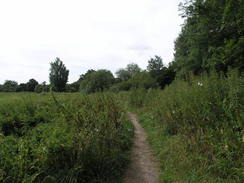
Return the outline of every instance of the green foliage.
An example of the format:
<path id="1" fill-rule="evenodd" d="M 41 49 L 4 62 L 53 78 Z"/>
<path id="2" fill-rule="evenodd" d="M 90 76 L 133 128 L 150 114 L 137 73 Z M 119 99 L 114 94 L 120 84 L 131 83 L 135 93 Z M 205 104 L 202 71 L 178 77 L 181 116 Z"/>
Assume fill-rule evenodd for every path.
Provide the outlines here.
<path id="1" fill-rule="evenodd" d="M 89 72 L 85 75 L 83 80 L 81 81 L 80 90 L 85 92 L 86 93 L 102 92 L 108 90 L 110 87 L 114 82 L 114 77 L 112 73 L 110 71 L 106 70 L 97 70 L 99 71 L 95 71 Z"/>
<path id="2" fill-rule="evenodd" d="M 148 64 L 147 69 L 152 77 L 153 78 L 156 80 L 162 90 L 167 85 L 168 85 L 174 80 L 175 76 L 175 72 L 174 72 L 172 67 L 171 66 L 169 67 L 168 68 L 163 65 L 162 58 L 158 56 L 155 56 L 155 58 L 151 58 L 148 62 Z"/>
<path id="3" fill-rule="evenodd" d="M 156 55 L 155 58 L 151 58 L 148 62 L 147 70 L 150 72 L 153 71 L 159 71 L 163 69 L 164 67 L 163 63 L 162 58 Z"/>
<path id="4" fill-rule="evenodd" d="M 35 88 L 38 84 L 38 82 L 34 79 L 30 79 L 26 84 L 27 89 L 26 87 L 27 91 L 34 92 Z"/>
<path id="5" fill-rule="evenodd" d="M 244 116 L 242 110 L 244 106 L 244 87 L 243 78 L 238 76 L 235 71 L 226 77 L 213 73 L 208 76 L 206 75 L 199 77 L 193 77 L 187 82 L 181 80 L 177 80 L 171 85 L 163 91 L 151 90 L 147 92 L 140 91 L 131 93 L 130 104 L 138 109 L 139 106 L 142 113 L 148 115 L 148 119 L 147 125 L 157 131 L 158 136 L 153 138 L 156 142 L 152 142 L 160 153 L 160 158 L 162 162 L 162 172 L 171 177 L 163 177 L 170 182 L 174 181 L 197 182 L 243 182 L 242 171 L 243 164 L 242 160 L 243 152 L 243 126 Z M 207 181 L 206 177 L 214 179 Z M 173 147 L 164 147 L 168 145 Z"/>
<path id="6" fill-rule="evenodd" d="M 49 92 L 50 90 L 50 86 L 45 84 L 47 83 L 46 82 L 42 82 L 44 83 L 39 84 L 35 87 L 34 92 L 38 93 L 45 92 Z"/>
<path id="7" fill-rule="evenodd" d="M 121 79 L 122 81 L 126 81 L 131 78 L 131 74 L 128 70 L 124 69 L 118 69 L 120 70 L 116 71 L 116 74 L 117 78 Z"/>
<path id="8" fill-rule="evenodd" d="M 144 71 L 136 74 L 131 78 L 129 80 L 121 82 L 116 84 L 111 87 L 111 91 L 117 91 L 115 92 L 122 91 L 127 91 L 133 89 L 143 88 L 146 89 L 153 88 L 157 88 L 158 86 L 156 81 L 152 78 L 148 72 Z"/>
<path id="9" fill-rule="evenodd" d="M 18 83 L 15 81 L 10 80 L 6 80 L 2 86 L 1 87 L 1 91 L 4 92 L 16 92 L 18 87 Z"/>
<path id="10" fill-rule="evenodd" d="M 192 1 L 187 1 L 181 4 L 180 8 L 182 12 L 182 16 L 186 18 L 185 23 L 180 34 L 175 43 L 175 55 L 174 64 L 173 64 L 178 76 L 182 78 L 186 77 L 190 72 L 197 75 L 205 71 L 208 71 L 214 69 L 218 72 L 227 72 L 228 68 L 236 68 L 243 72 L 243 61 L 244 57 L 243 53 L 243 45 L 244 25 L 243 16 L 244 4 L 242 0 L 194 0 Z"/>
<path id="11" fill-rule="evenodd" d="M 50 63 L 51 69 L 50 67 L 50 72 L 49 77 L 50 83 L 54 88 L 55 91 L 61 92 L 65 91 L 65 87 L 68 80 L 69 70 L 68 71 L 62 61 L 58 58 L 57 57 L 55 61 Z"/>
<path id="12" fill-rule="evenodd" d="M 125 167 L 128 163 L 128 158 L 133 132 L 131 124 L 127 121 L 125 113 L 120 106 L 113 94 L 103 94 L 87 96 L 82 96 L 79 94 L 56 94 L 51 97 L 49 94 L 11 94 L 13 95 L 1 93 L 0 101 L 0 182 L 28 183 L 33 182 L 37 183 L 42 182 L 63 182 L 67 183 L 84 182 L 116 182 L 122 174 Z"/>
<path id="13" fill-rule="evenodd" d="M 18 92 L 22 92 L 27 91 L 27 87 L 26 83 L 20 83 L 17 88 L 16 91 Z"/>
<path id="14" fill-rule="evenodd" d="M 133 77 L 134 76 L 142 71 L 142 70 L 137 64 L 133 63 L 130 64 L 129 63 L 125 69 L 120 69 L 116 72 L 117 78 L 121 79 L 122 81 L 126 81 Z"/>

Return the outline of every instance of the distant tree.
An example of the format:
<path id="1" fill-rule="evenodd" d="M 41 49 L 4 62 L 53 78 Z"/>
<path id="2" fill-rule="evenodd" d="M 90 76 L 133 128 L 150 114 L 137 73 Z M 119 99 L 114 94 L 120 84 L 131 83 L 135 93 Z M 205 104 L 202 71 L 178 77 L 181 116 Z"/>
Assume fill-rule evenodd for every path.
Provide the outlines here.
<path id="1" fill-rule="evenodd" d="M 78 81 L 80 82 L 88 77 L 89 77 L 90 74 L 97 71 L 94 71 L 96 70 L 90 69 L 84 74 L 80 75 L 80 77 Z"/>
<path id="2" fill-rule="evenodd" d="M 27 87 L 26 83 L 20 83 L 17 88 L 16 91 L 18 92 L 22 92 L 27 91 Z"/>
<path id="3" fill-rule="evenodd" d="M 126 68 L 126 69 L 130 74 L 131 78 L 132 77 L 136 74 L 141 72 L 142 70 L 137 64 L 133 63 L 129 64 L 128 64 Z"/>
<path id="4" fill-rule="evenodd" d="M 166 68 L 163 64 L 162 58 L 158 56 L 155 56 L 155 58 L 151 58 L 148 62 L 148 64 L 147 69 L 152 77 L 156 80 L 162 90 L 166 85 L 168 85 L 173 81 L 175 77 L 175 73 L 172 68 L 173 67 Z"/>
<path id="5" fill-rule="evenodd" d="M 38 86 L 37 84 L 34 90 L 36 93 L 40 93 L 43 92 L 43 86 L 38 84 Z"/>
<path id="6" fill-rule="evenodd" d="M 162 58 L 156 55 L 155 58 L 151 58 L 148 62 L 147 70 L 150 72 L 153 71 L 159 71 L 163 69 L 164 67 L 163 63 Z"/>
<path id="7" fill-rule="evenodd" d="M 35 79 L 31 79 L 26 83 L 27 91 L 34 92 L 35 88 L 38 84 L 38 83 Z"/>
<path id="8" fill-rule="evenodd" d="M 105 90 L 109 89 L 109 88 L 114 82 L 114 77 L 112 73 L 110 71 L 102 69 L 103 70 L 94 71 L 87 73 L 87 74 L 81 82 L 81 86 L 80 87 L 81 91 L 83 91 L 87 93 L 101 92 Z"/>
<path id="9" fill-rule="evenodd" d="M 123 91 L 127 91 L 133 89 L 143 88 L 146 89 L 153 88 L 157 88 L 158 86 L 158 85 L 155 79 L 151 77 L 151 76 L 148 72 L 144 71 L 145 72 L 141 72 L 134 75 L 135 76 L 126 81 L 121 82 L 116 84 L 111 87 L 111 91 L 116 91 L 114 92 Z"/>
<path id="10" fill-rule="evenodd" d="M 129 63 L 125 69 L 122 69 L 124 68 L 118 70 L 116 73 L 117 78 L 121 79 L 121 81 L 125 81 L 129 79 L 135 75 L 136 74 L 141 72 L 142 70 L 137 64 L 133 63 L 130 64 Z"/>
<path id="11" fill-rule="evenodd" d="M 158 85 L 155 79 L 151 77 L 149 73 L 145 71 L 143 72 L 137 73 L 136 75 L 129 80 L 129 82 L 131 86 L 131 88 L 145 88 L 143 89 L 157 88 L 158 86 Z"/>
<path id="12" fill-rule="evenodd" d="M 5 92 L 16 92 L 17 91 L 18 83 L 16 81 L 10 80 L 6 80 L 2 86 L 2 90 Z"/>
<path id="13" fill-rule="evenodd" d="M 116 73 L 117 78 L 122 79 L 120 80 L 125 81 L 131 78 L 131 74 L 128 70 L 124 69 L 119 69 Z"/>
<path id="14" fill-rule="evenodd" d="M 51 86 L 47 85 L 45 81 L 40 84 L 36 85 L 35 89 L 34 90 L 36 93 L 47 92 L 49 91 L 50 87 Z"/>
<path id="15" fill-rule="evenodd" d="M 55 61 L 50 63 L 51 66 L 50 71 L 49 78 L 51 86 L 54 87 L 55 91 L 61 92 L 65 91 L 65 88 L 66 84 L 68 81 L 69 69 L 68 71 L 62 61 L 58 58 L 57 57 Z"/>

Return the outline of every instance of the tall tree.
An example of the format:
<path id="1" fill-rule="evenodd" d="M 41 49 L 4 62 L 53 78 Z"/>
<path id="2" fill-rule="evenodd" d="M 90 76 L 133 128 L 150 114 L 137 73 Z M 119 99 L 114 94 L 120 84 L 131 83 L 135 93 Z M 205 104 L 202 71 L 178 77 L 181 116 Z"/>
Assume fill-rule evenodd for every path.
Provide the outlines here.
<path id="1" fill-rule="evenodd" d="M 65 66 L 61 60 L 57 57 L 55 61 L 50 63 L 51 66 L 50 71 L 49 78 L 51 86 L 54 87 L 55 91 L 61 92 L 65 91 L 65 88 L 66 84 L 68 81 L 69 70 L 67 70 Z"/>
<path id="2" fill-rule="evenodd" d="M 181 3 L 180 8 L 182 12 L 182 16 L 186 18 L 180 34 L 175 43 L 175 53 L 174 64 L 178 77 L 184 77 L 189 73 L 197 74 L 214 69 L 217 71 L 227 72 L 229 68 L 237 68 L 242 72 L 244 69 L 244 54 L 243 50 L 244 42 L 244 22 L 243 18 L 244 4 L 244 0 L 192 0 Z"/>
<path id="3" fill-rule="evenodd" d="M 168 68 L 163 65 L 163 62 L 161 57 L 157 56 L 154 57 L 156 58 L 151 58 L 148 62 L 147 70 L 148 70 L 152 78 L 154 78 L 157 82 L 161 89 L 162 89 L 167 85 L 168 85 L 174 80 L 175 76 L 175 74 L 173 70 L 169 66 Z"/>

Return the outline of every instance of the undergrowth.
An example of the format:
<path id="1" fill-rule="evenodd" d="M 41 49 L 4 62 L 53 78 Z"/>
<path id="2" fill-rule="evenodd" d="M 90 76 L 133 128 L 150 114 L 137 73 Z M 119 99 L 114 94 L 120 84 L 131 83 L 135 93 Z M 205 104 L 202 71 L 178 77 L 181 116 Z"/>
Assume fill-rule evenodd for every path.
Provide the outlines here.
<path id="1" fill-rule="evenodd" d="M 243 77 L 239 77 L 236 73 L 232 73 L 227 77 L 213 73 L 199 77 L 193 77 L 187 81 L 177 80 L 171 85 L 163 91 L 157 90 L 135 90 L 127 93 L 129 104 L 133 110 L 137 111 L 142 120 L 143 125 L 149 134 L 149 140 L 160 160 L 162 173 L 162 182 L 242 182 L 243 178 L 243 164 L 244 142 L 243 130 L 244 114 L 243 110 L 244 106 L 244 83 Z"/>
<path id="2" fill-rule="evenodd" d="M 133 132 L 132 126 L 127 120 L 125 111 L 121 107 L 115 95 L 111 94 L 97 94 L 89 96 L 84 96 L 80 94 L 5 94 L 1 93 L 0 99 L 0 182 L 5 183 L 58 183 L 105 182 L 118 182 L 129 160 L 129 154 Z"/>

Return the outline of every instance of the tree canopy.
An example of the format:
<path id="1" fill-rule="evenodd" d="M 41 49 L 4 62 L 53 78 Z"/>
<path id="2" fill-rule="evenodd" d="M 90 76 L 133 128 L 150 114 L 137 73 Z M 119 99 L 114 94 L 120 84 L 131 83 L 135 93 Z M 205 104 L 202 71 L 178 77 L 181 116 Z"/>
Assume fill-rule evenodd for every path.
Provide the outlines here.
<path id="1" fill-rule="evenodd" d="M 55 61 L 50 63 L 51 69 L 50 67 L 50 72 L 49 77 L 50 83 L 54 89 L 56 91 L 61 92 L 65 91 L 65 88 L 66 84 L 68 81 L 69 70 L 67 70 L 65 66 L 61 60 L 57 57 Z"/>
<path id="2" fill-rule="evenodd" d="M 84 76 L 81 82 L 80 89 L 86 93 L 102 92 L 103 91 L 109 89 L 112 84 L 114 83 L 114 77 L 112 73 L 108 70 L 102 69 L 97 71 L 91 70 L 89 70 Z"/>
<path id="3" fill-rule="evenodd" d="M 180 9 L 185 20 L 182 30 L 175 43 L 175 56 L 173 64 L 178 76 L 182 77 L 190 73 L 197 74 L 214 69 L 217 71 L 227 72 L 229 68 L 237 68 L 242 72 L 244 68 L 244 54 L 243 50 L 244 44 L 244 21 L 243 17 L 244 7 L 244 1 L 240 0 L 192 0 L 180 4 Z"/>
<path id="4" fill-rule="evenodd" d="M 122 79 L 120 80 L 125 81 L 131 78 L 138 73 L 142 71 L 142 69 L 137 65 L 139 64 L 131 63 L 127 65 L 126 68 L 119 69 L 116 73 L 117 78 Z"/>

